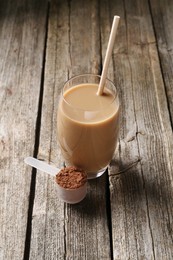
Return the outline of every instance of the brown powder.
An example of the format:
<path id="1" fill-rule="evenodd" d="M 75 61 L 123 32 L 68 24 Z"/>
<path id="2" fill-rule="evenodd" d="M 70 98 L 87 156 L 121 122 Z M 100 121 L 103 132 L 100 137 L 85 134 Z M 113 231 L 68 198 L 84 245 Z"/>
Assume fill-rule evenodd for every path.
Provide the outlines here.
<path id="1" fill-rule="evenodd" d="M 86 183 L 87 179 L 87 174 L 82 170 L 76 167 L 72 166 L 62 169 L 56 176 L 56 181 L 61 187 L 69 189 L 74 189 L 78 188 L 82 186 Z"/>

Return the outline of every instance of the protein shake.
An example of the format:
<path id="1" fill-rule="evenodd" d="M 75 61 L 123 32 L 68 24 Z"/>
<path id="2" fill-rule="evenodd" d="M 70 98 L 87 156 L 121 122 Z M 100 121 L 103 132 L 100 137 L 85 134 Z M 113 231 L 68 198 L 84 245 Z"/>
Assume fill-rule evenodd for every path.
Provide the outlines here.
<path id="1" fill-rule="evenodd" d="M 58 139 L 62 154 L 67 165 L 72 165 L 84 169 L 87 173 L 89 178 L 93 178 L 101 175 L 102 174 L 112 158 L 116 147 L 118 137 L 119 123 L 119 99 L 115 87 L 111 81 L 107 80 L 103 95 L 98 96 L 97 94 L 98 84 L 101 77 L 94 75 L 82 75 L 73 78 L 66 83 L 59 103 L 57 124 L 58 134 Z"/>

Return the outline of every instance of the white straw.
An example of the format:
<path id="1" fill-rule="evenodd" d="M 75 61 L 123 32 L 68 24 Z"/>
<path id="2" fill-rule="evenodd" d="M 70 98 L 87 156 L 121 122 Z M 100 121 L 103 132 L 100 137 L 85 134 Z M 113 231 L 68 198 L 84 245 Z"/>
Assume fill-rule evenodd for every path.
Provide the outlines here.
<path id="1" fill-rule="evenodd" d="M 103 68 L 99 85 L 97 93 L 97 95 L 102 95 L 104 88 L 105 82 L 107 75 L 108 67 L 109 63 L 113 48 L 114 44 L 114 42 L 118 26 L 120 17 L 115 15 L 113 21 L 110 35 L 108 45 L 106 52 L 105 59 L 103 66 Z"/>

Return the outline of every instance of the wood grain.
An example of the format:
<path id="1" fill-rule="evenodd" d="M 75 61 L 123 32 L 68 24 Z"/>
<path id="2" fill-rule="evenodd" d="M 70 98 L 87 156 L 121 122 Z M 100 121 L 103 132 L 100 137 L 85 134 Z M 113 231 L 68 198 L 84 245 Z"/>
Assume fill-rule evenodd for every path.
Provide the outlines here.
<path id="1" fill-rule="evenodd" d="M 149 7 L 146 1 L 133 1 L 131 2 L 125 1 L 123 6 L 122 1 L 110 2 L 108 7 L 106 1 L 101 1 L 101 17 L 103 21 L 107 18 L 107 24 L 111 21 L 114 14 L 120 15 L 121 21 L 114 51 L 113 65 L 110 69 L 110 75 L 114 75 L 114 80 L 118 88 L 122 104 L 122 114 L 120 138 L 118 149 L 114 159 L 110 168 L 110 181 L 112 226 L 113 244 L 113 259 L 171 259 L 173 250 L 172 237 L 172 211 L 173 207 L 172 176 L 172 149 L 173 141 L 167 101 L 158 56 Z M 104 41 L 107 37 L 107 31 L 102 23 L 102 46 L 104 45 Z"/>
<path id="2" fill-rule="evenodd" d="M 173 118 L 172 61 L 172 44 L 173 40 L 172 21 L 173 4 L 171 0 L 129 1 L 93 0 L 89 1 L 79 0 L 37 0 L 11 1 L 0 0 L 0 172 L 0 260 L 37 259 L 73 259 L 77 260 L 144 259 L 166 260 L 173 259 L 173 135 L 172 126 Z M 63 162 L 56 138 L 56 120 L 58 101 L 64 82 L 74 75 L 85 73 L 100 74 L 105 55 L 112 22 L 114 14 L 121 17 L 112 57 L 109 67 L 108 76 L 116 85 L 121 101 L 121 122 L 119 142 L 108 172 L 97 180 L 89 181 L 87 197 L 78 205 L 68 205 L 59 200 L 54 179 L 40 171 L 36 171 L 25 165 L 23 159 L 27 156 L 33 156 L 62 168 Z"/>
<path id="3" fill-rule="evenodd" d="M 168 107 L 170 112 L 171 122 L 173 122 L 173 87 L 172 89 L 173 81 L 173 32 L 172 30 L 173 18 L 172 14 L 173 10 L 173 4 L 171 0 L 162 1 L 158 1 L 152 0 L 150 2 L 151 13 L 151 17 L 152 17 L 155 34 L 156 36 L 159 55 L 160 60 L 161 70 L 163 77 L 168 103 Z"/>
<path id="4" fill-rule="evenodd" d="M 38 157 L 56 165 L 62 167 L 63 163 L 57 143 L 56 136 L 56 118 L 59 95 L 65 81 L 73 75 L 85 73 L 98 73 L 100 68 L 100 45 L 99 41 L 100 35 L 98 20 L 98 3 L 92 0 L 89 5 L 86 1 L 52 1 L 50 7 L 47 48 L 46 53 L 46 59 L 43 104 L 41 124 L 40 143 Z M 106 206 L 106 175 L 99 179 L 90 182 L 88 186 L 88 194 L 86 198 L 82 203 L 75 205 L 69 205 L 65 204 L 58 199 L 56 185 L 55 181 L 44 174 L 37 174 L 36 190 L 33 213 L 32 230 L 30 259 L 110 259 L 111 255 L 110 244 Z"/>
<path id="5" fill-rule="evenodd" d="M 24 158 L 30 154 L 33 155 L 34 149 L 36 126 L 41 77 L 45 31 L 46 5 L 46 1 L 31 1 L 1 1 L 0 6 L 0 78 L 0 172 L 0 259 L 8 260 L 15 259 L 22 259 L 24 255 L 27 223 L 31 176 L 32 170 L 24 165 Z"/>

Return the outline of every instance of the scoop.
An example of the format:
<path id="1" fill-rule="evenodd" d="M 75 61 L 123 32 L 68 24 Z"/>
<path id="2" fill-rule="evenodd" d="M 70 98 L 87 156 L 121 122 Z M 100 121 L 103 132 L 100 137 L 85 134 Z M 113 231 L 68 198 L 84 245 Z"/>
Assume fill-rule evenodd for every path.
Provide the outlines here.
<path id="1" fill-rule="evenodd" d="M 58 193 L 58 197 L 63 201 L 70 204 L 74 204 L 78 203 L 84 199 L 87 193 L 87 179 L 86 177 L 86 182 L 81 186 L 77 188 L 69 189 L 71 188 L 65 188 L 61 186 L 56 182 L 57 183 Z M 23 161 L 27 164 L 39 170 L 49 174 L 52 176 L 56 177 L 60 172 L 61 170 L 44 162 L 32 157 L 28 157 Z M 67 168 L 68 170 L 68 167 Z"/>

